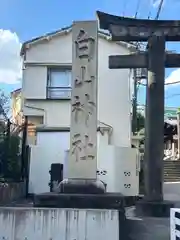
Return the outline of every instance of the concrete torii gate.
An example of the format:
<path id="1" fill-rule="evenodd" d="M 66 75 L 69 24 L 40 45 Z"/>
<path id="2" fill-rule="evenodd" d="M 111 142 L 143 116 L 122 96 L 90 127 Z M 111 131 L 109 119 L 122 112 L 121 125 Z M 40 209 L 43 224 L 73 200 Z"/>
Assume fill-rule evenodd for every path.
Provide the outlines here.
<path id="1" fill-rule="evenodd" d="M 128 42 L 133 41 L 138 41 L 143 42 L 148 41 L 148 48 L 147 52 L 141 52 L 128 55 L 112 56 L 109 57 L 109 68 L 113 69 L 128 68 L 148 68 L 147 98 L 146 99 L 146 114 L 145 133 L 146 137 L 145 142 L 145 198 L 138 205 L 138 210 L 149 215 L 169 215 L 169 208 L 174 205 L 163 201 L 163 165 L 164 143 L 164 84 L 165 72 L 164 67 L 180 67 L 180 54 L 165 54 L 165 45 L 166 41 L 180 41 L 180 21 L 166 21 L 152 20 L 134 19 L 115 16 L 98 11 L 97 14 L 99 19 L 100 27 L 105 30 L 109 30 L 112 36 L 112 41 L 124 41 Z"/>

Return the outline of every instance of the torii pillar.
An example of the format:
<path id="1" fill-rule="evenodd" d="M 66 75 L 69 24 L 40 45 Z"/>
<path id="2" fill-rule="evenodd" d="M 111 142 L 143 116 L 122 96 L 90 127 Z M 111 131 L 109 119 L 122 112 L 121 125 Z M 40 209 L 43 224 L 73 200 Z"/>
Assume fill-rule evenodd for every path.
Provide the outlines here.
<path id="1" fill-rule="evenodd" d="M 146 136 L 145 141 L 145 160 L 144 164 L 145 174 L 145 199 L 148 201 L 163 201 L 163 166 L 164 144 L 164 85 L 165 71 L 164 67 L 165 57 L 165 41 L 164 37 L 153 36 L 149 39 L 148 46 L 148 76 L 146 96 L 146 109 L 145 132 Z"/>

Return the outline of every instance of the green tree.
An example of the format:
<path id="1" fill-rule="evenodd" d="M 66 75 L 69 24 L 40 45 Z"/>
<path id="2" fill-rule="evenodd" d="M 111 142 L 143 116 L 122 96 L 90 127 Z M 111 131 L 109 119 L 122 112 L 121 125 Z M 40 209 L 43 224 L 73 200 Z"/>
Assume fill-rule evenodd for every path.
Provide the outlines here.
<path id="1" fill-rule="evenodd" d="M 139 112 L 137 112 L 137 131 L 138 133 L 141 129 L 145 128 L 145 117 Z"/>
<path id="2" fill-rule="evenodd" d="M 9 109 L 9 107 L 10 103 L 9 105 L 10 101 L 10 97 L 8 96 L 0 89 L 0 116 L 1 120 L 2 118 L 7 120 L 10 107 Z"/>
<path id="3" fill-rule="evenodd" d="M 5 160 L 7 170 L 6 168 L 7 174 L 13 177 L 14 175 L 15 177 L 19 174 L 20 170 L 20 162 L 19 145 L 20 145 L 19 130 L 18 132 L 19 126 L 15 128 L 14 129 L 11 125 L 9 135 L 7 132 L 7 126 L 9 111 L 9 105 L 10 99 L 0 88 L 0 163 L 1 169 Z M 2 179 L 4 170 L 0 173 L 2 174 L 0 177 L 2 181 Z"/>

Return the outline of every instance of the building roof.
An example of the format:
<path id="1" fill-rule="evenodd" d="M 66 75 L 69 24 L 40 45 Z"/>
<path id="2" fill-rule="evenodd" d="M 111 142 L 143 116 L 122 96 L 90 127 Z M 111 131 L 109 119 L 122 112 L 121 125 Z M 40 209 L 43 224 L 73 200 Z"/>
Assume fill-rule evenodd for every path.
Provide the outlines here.
<path id="1" fill-rule="evenodd" d="M 37 43 L 41 42 L 39 41 L 49 40 L 53 37 L 59 35 L 65 35 L 72 31 L 72 24 L 71 26 L 65 27 L 55 31 L 51 32 L 48 33 L 38 37 L 34 38 L 23 43 L 21 49 L 20 53 L 21 57 L 26 51 L 26 49 L 30 47 L 30 45 Z M 123 42 L 119 42 L 117 43 L 124 47 L 128 49 L 133 52 L 137 50 L 136 46 L 131 43 Z M 111 40 L 111 35 L 108 33 L 104 31 L 99 30 L 99 36 L 107 40 Z"/>
<path id="2" fill-rule="evenodd" d="M 167 119 L 175 119 L 173 120 L 177 119 L 177 113 L 179 108 L 175 107 L 166 107 L 165 105 L 164 113 L 164 117 L 165 121 Z M 144 117 L 145 115 L 145 105 L 140 105 L 138 106 L 137 107 L 137 111 L 140 112 Z"/>
<path id="3" fill-rule="evenodd" d="M 17 88 L 19 89 L 16 89 L 12 91 L 11 92 L 11 97 L 13 94 L 17 94 L 21 92 L 21 88 Z"/>

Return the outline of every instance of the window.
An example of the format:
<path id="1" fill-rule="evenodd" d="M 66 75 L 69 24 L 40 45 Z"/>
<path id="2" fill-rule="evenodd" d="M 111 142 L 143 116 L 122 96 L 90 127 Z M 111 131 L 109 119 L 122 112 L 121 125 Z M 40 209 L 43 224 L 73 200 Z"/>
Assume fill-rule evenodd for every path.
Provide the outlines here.
<path id="1" fill-rule="evenodd" d="M 49 69 L 48 72 L 48 77 L 47 94 L 47 98 L 52 99 L 63 99 L 70 98 L 71 96 L 71 70 L 67 69 L 60 69 L 56 68 L 58 69 Z"/>

